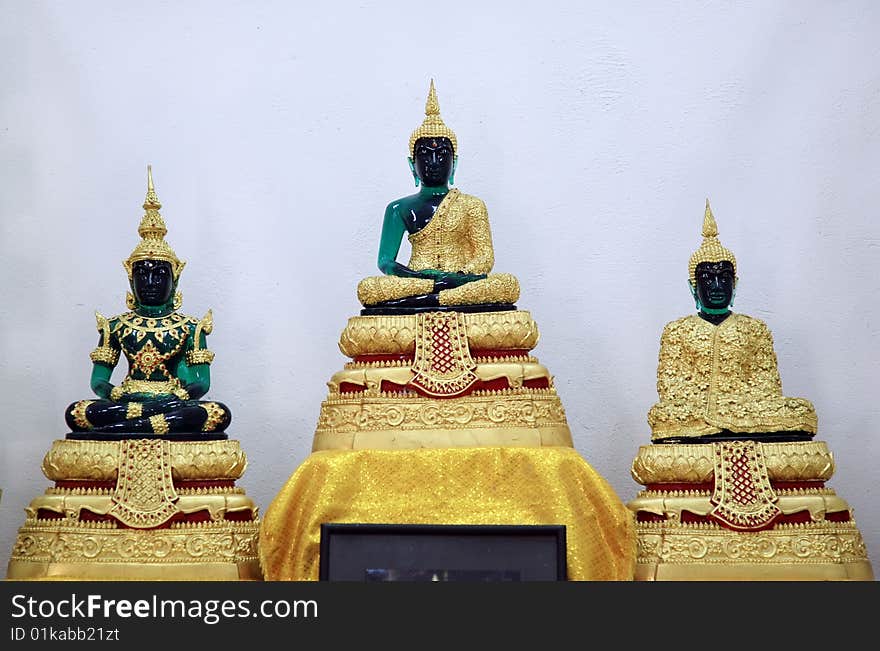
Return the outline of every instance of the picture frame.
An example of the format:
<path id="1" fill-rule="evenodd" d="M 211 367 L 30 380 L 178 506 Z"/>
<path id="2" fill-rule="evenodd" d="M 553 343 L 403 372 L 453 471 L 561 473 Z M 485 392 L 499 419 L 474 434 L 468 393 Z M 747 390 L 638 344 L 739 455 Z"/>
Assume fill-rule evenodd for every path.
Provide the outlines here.
<path id="1" fill-rule="evenodd" d="M 459 581 L 482 582 L 505 581 L 567 581 L 566 540 L 566 525 L 452 525 L 345 523 L 323 523 L 320 534 L 319 581 L 387 582 L 392 581 Z"/>

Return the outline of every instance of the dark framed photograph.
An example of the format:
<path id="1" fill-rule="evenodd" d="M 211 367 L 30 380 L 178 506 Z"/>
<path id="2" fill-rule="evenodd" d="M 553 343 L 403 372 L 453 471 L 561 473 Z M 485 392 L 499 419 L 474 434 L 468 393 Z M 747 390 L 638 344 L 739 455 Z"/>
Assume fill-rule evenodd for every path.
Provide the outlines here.
<path id="1" fill-rule="evenodd" d="M 563 581 L 567 579 L 565 525 L 408 525 L 386 524 L 326 523 L 321 525 L 319 580 L 326 581 L 381 582 L 400 581 L 458 581 L 481 582 L 514 581 Z"/>

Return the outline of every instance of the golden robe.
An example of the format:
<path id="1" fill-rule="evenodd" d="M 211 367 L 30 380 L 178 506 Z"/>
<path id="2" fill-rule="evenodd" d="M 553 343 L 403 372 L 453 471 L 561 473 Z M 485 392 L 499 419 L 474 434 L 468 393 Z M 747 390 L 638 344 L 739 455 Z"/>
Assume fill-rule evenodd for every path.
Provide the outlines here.
<path id="1" fill-rule="evenodd" d="M 647 417 L 652 430 L 652 440 L 674 437 L 699 437 L 727 430 L 737 433 L 762 433 L 786 431 L 802 431 L 817 433 L 817 417 L 813 406 L 807 399 L 784 397 L 771 332 L 762 320 L 739 314 L 732 314 L 717 326 L 693 314 L 667 324 L 662 333 L 657 374 L 658 402 L 651 407 Z"/>
<path id="2" fill-rule="evenodd" d="M 424 228 L 408 236 L 411 247 L 411 257 L 408 266 L 415 271 L 431 269 L 472 274 L 487 274 L 487 278 L 439 292 L 440 305 L 452 305 L 486 303 L 514 303 L 519 297 L 519 283 L 513 275 L 502 273 L 494 274 L 490 273 L 495 261 L 487 209 L 482 200 L 453 188 L 443 199 L 432 218 Z M 434 281 L 430 279 L 385 275 L 365 278 L 358 284 L 358 299 L 365 305 L 433 292 Z"/>

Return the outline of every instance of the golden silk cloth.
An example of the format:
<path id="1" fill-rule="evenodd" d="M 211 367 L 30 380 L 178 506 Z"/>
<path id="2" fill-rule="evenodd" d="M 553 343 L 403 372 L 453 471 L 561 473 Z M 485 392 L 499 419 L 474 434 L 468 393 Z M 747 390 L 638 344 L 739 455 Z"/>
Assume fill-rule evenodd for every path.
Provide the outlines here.
<path id="1" fill-rule="evenodd" d="M 262 569 L 266 580 L 317 580 L 319 575 L 320 527 L 324 523 L 514 525 L 566 525 L 568 580 L 632 580 L 635 571 L 636 541 L 634 516 L 605 480 L 571 447 L 537 448 L 503 447 L 435 448 L 404 450 L 330 450 L 313 452 L 293 474 L 272 501 L 261 523 L 259 548 Z"/>

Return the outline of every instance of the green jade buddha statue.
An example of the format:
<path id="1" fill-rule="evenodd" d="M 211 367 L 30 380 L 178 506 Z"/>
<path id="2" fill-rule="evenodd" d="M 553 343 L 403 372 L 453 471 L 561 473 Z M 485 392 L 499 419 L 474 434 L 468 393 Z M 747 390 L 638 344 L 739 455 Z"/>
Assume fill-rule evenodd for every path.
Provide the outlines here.
<path id="1" fill-rule="evenodd" d="M 123 262 L 129 278 L 131 290 L 127 297 L 129 312 L 108 319 L 96 312 L 99 345 L 90 355 L 93 365 L 90 385 L 99 400 L 81 400 L 70 405 L 65 412 L 65 419 L 72 431 L 68 438 L 93 438 L 102 436 L 166 434 L 197 438 L 225 438 L 224 431 L 231 422 L 231 413 L 223 403 L 199 400 L 210 388 L 210 367 L 214 354 L 206 348 L 206 338 L 213 326 L 211 310 L 200 320 L 177 312 L 182 299 L 176 288 L 184 265 L 164 239 L 167 229 L 159 211 L 161 205 L 154 190 L 151 169 L 148 165 L 148 189 L 143 207 L 145 211 L 138 230 L 141 240 L 127 260 Z M 116 387 L 110 381 L 121 352 L 129 364 L 128 374 Z"/>
<path id="2" fill-rule="evenodd" d="M 519 296 L 519 283 L 512 274 L 491 273 L 495 261 L 486 205 L 480 199 L 451 188 L 458 159 L 458 145 L 455 133 L 442 121 L 433 79 L 427 97 L 424 122 L 412 134 L 409 141 L 409 165 L 419 192 L 391 202 L 385 210 L 378 255 L 378 267 L 385 275 L 365 278 L 358 284 L 358 299 L 364 307 L 361 314 L 387 314 L 454 309 L 462 311 L 510 310 Z M 408 234 L 411 250 L 410 262 L 404 266 L 397 259 L 404 233 Z"/>
<path id="3" fill-rule="evenodd" d="M 654 443 L 686 443 L 746 439 L 777 442 L 810 440 L 817 431 L 817 417 L 813 406 L 807 399 L 784 396 L 771 332 L 764 321 L 731 311 L 737 283 L 736 259 L 733 252 L 721 245 L 715 220 L 707 199 L 703 225 L 703 243 L 689 259 L 689 284 L 698 312 L 666 324 L 662 333 L 657 372 L 658 402 L 651 407 L 648 417 Z"/>

